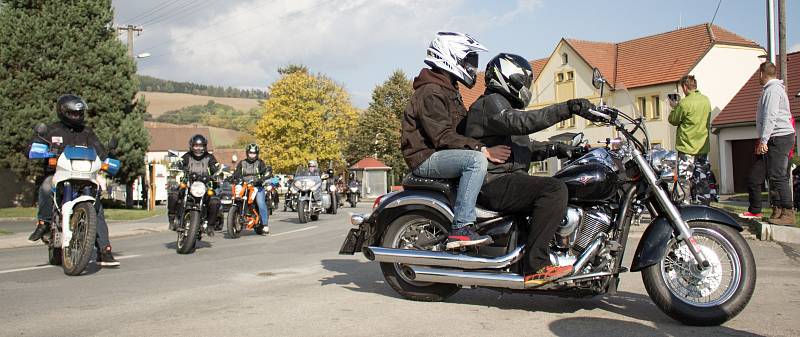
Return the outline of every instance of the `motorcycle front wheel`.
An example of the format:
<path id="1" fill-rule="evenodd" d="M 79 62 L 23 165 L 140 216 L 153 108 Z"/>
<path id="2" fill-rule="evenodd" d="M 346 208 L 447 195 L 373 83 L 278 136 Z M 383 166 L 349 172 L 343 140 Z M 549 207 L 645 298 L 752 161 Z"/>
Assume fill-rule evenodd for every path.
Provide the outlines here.
<path id="1" fill-rule="evenodd" d="M 309 201 L 305 200 L 307 201 L 303 201 L 299 202 L 298 210 L 297 210 L 300 223 L 306 223 L 309 221 L 307 211 Z"/>
<path id="2" fill-rule="evenodd" d="M 234 204 L 230 208 L 227 215 L 227 231 L 228 237 L 232 239 L 236 239 L 240 237 L 242 229 L 242 217 L 240 213 L 238 205 Z"/>
<path id="3" fill-rule="evenodd" d="M 72 276 L 80 275 L 87 266 L 93 252 L 96 233 L 96 211 L 92 202 L 88 201 L 83 201 L 74 206 L 72 215 L 69 223 L 72 233 L 72 237 L 68 247 L 62 251 L 63 259 L 63 263 L 62 267 L 65 274 Z"/>
<path id="4" fill-rule="evenodd" d="M 421 239 L 428 241 L 433 238 L 446 239 L 448 231 L 441 222 L 423 214 L 414 213 L 401 216 L 390 224 L 382 240 L 382 247 L 408 249 L 416 249 L 416 243 Z M 428 283 L 413 281 L 405 274 L 403 265 L 396 263 L 379 263 L 386 282 L 404 298 L 417 301 L 432 302 L 442 301 L 456 293 L 460 288 L 453 284 Z"/>
<path id="5" fill-rule="evenodd" d="M 694 232 L 693 236 L 710 263 L 710 267 L 703 270 L 697 268 L 694 257 L 684 242 L 680 242 L 674 238 L 669 243 L 665 255 L 660 262 L 646 268 L 642 272 L 643 282 L 650 297 L 659 308 L 674 319 L 688 325 L 703 326 L 716 326 L 728 321 L 744 309 L 753 294 L 756 280 L 756 268 L 753 254 L 744 238 L 731 227 L 710 222 L 694 221 L 688 223 Z"/>
<path id="6" fill-rule="evenodd" d="M 188 254 L 193 252 L 195 248 L 195 244 L 200 230 L 200 226 L 201 218 L 200 211 L 196 210 L 192 210 L 184 213 L 184 217 L 181 224 L 183 230 L 178 232 L 178 236 L 176 250 L 178 254 Z"/>

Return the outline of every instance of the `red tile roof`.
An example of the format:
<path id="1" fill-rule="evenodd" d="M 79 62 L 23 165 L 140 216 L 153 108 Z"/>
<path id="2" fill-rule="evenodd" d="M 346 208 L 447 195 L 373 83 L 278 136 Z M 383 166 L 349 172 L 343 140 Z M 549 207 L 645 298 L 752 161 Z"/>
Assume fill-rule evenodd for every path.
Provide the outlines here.
<path id="1" fill-rule="evenodd" d="M 759 82 L 758 70 L 756 69 L 753 75 L 712 122 L 712 127 L 719 127 L 754 124 L 755 120 L 758 101 L 762 92 L 762 87 Z M 787 71 L 788 95 L 792 114 L 796 119 L 800 118 L 800 97 L 797 96 L 800 91 L 800 52 L 796 52 L 787 54 L 787 62 L 788 66 Z"/>
<path id="2" fill-rule="evenodd" d="M 350 167 L 350 169 L 390 169 L 392 168 L 387 166 L 383 162 L 373 157 L 366 157 Z"/>
<path id="3" fill-rule="evenodd" d="M 565 39 L 564 41 L 576 51 L 590 66 L 597 67 L 613 87 L 613 77 L 616 71 L 617 49 L 617 45 L 613 43 L 603 42 L 596 42 L 572 39 Z"/>

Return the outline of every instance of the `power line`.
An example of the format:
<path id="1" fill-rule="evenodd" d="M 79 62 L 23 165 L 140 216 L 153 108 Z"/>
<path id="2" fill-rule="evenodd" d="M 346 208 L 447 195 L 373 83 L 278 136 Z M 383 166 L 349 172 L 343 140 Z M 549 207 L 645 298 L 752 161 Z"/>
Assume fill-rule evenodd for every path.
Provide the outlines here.
<path id="1" fill-rule="evenodd" d="M 179 3 L 174 6 L 170 11 L 167 11 L 142 22 L 140 25 L 145 25 L 154 24 L 163 21 L 171 16 L 176 14 L 180 14 L 180 11 L 187 9 L 196 4 L 191 0 L 186 0 L 185 2 Z"/>
<path id="2" fill-rule="evenodd" d="M 251 13 L 255 10 L 266 6 L 270 4 L 275 1 L 269 1 L 259 6 L 253 7 L 248 9 L 242 13 L 237 14 L 226 17 L 218 20 L 199 29 L 193 30 L 175 37 L 169 38 L 161 42 L 147 47 L 143 47 L 144 50 L 152 51 L 153 50 L 164 45 L 166 45 L 170 42 L 174 40 L 178 40 L 183 38 L 211 28 L 220 24 L 224 22 L 232 19 L 239 16 L 244 13 Z"/>
<path id="3" fill-rule="evenodd" d="M 180 0 L 171 0 L 162 3 L 139 14 L 132 17 L 128 18 L 125 20 L 119 20 L 122 22 L 130 22 L 134 20 L 139 20 L 151 15 L 169 6 L 173 3 L 174 3 Z"/>
<path id="4" fill-rule="evenodd" d="M 321 2 L 315 6 L 310 7 L 302 10 L 297 10 L 287 14 L 272 21 L 268 21 L 265 23 L 254 26 L 241 30 L 227 34 L 223 35 L 222 37 L 202 42 L 202 44 L 207 44 L 223 40 L 235 35 L 248 32 L 275 22 L 303 14 L 307 12 L 321 7 L 329 2 L 333 1 L 331 0 Z M 165 56 L 182 52 L 185 52 L 189 50 L 188 47 L 178 50 L 164 53 L 151 56 L 151 58 Z"/>

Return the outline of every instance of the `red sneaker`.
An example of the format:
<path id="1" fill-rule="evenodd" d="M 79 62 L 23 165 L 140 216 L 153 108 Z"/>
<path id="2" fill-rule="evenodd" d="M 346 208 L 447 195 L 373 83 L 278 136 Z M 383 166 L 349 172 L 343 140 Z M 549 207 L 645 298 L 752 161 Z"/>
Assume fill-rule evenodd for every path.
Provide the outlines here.
<path id="1" fill-rule="evenodd" d="M 573 272 L 573 265 L 561 266 L 556 266 L 550 265 L 542 268 L 538 270 L 535 274 L 529 275 L 524 278 L 524 283 L 526 287 L 537 287 L 569 275 Z"/>
<path id="2" fill-rule="evenodd" d="M 752 213 L 748 211 L 743 213 L 738 214 L 738 215 L 740 218 L 751 219 L 759 219 L 763 217 L 762 213 Z"/>

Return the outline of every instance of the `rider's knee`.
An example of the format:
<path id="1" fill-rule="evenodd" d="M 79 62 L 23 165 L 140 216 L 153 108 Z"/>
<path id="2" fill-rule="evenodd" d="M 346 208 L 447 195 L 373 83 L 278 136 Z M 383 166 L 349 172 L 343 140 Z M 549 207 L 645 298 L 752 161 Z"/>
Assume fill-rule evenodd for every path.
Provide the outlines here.
<path id="1" fill-rule="evenodd" d="M 481 152 L 475 151 L 467 151 L 470 155 L 470 168 L 477 171 L 486 171 L 488 167 L 488 161 L 486 157 Z"/>
<path id="2" fill-rule="evenodd" d="M 39 193 L 50 194 L 52 194 L 52 176 L 47 176 L 42 182 L 39 187 Z"/>

